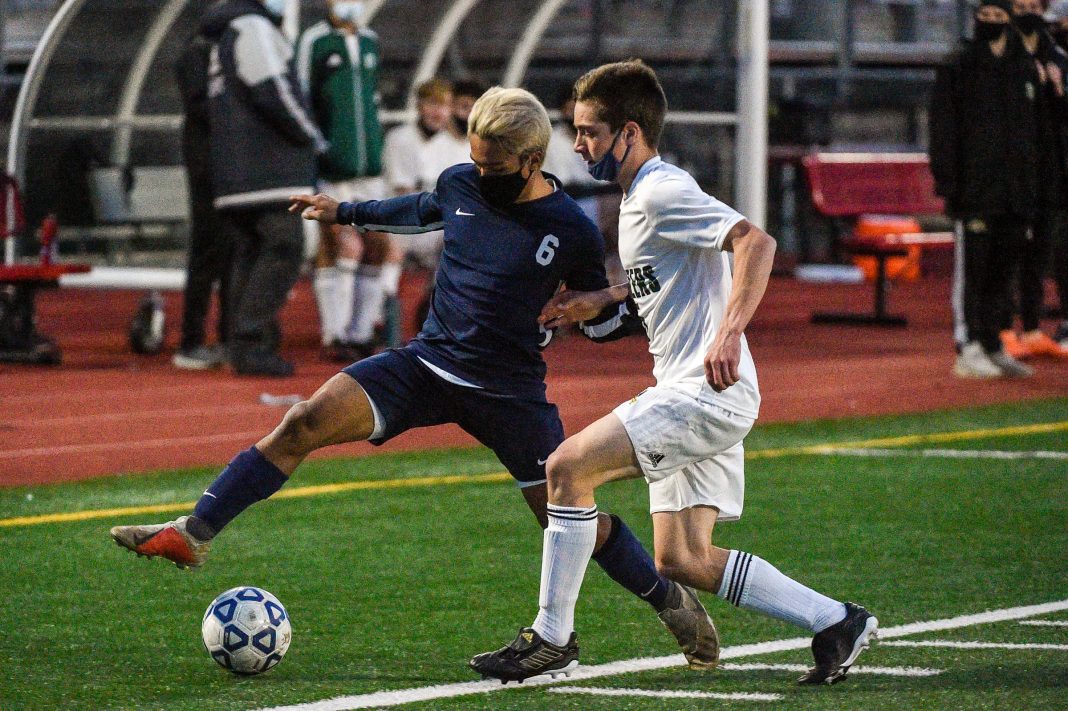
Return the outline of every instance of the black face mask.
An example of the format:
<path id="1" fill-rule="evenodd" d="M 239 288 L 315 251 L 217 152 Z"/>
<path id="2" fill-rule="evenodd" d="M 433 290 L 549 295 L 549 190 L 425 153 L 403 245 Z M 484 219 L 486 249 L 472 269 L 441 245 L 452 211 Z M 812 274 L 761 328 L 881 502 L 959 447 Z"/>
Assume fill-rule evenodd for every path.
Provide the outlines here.
<path id="1" fill-rule="evenodd" d="M 1009 26 L 1005 23 L 995 23 L 976 20 L 975 25 L 975 37 L 976 41 L 994 41 L 1000 38 Z"/>
<path id="2" fill-rule="evenodd" d="M 479 188 L 482 195 L 491 206 L 498 209 L 504 209 L 512 205 L 524 190 L 533 174 L 533 169 L 526 179 L 522 177 L 522 164 L 519 170 L 512 173 L 497 175 L 479 175 Z"/>
<path id="3" fill-rule="evenodd" d="M 1025 14 L 1014 17 L 1014 20 L 1016 25 L 1023 34 L 1029 35 L 1039 31 L 1045 27 L 1045 20 L 1040 14 Z"/>
<path id="4" fill-rule="evenodd" d="M 453 115 L 452 120 L 456 131 L 462 135 L 466 136 L 468 132 L 468 119 L 462 119 Z"/>

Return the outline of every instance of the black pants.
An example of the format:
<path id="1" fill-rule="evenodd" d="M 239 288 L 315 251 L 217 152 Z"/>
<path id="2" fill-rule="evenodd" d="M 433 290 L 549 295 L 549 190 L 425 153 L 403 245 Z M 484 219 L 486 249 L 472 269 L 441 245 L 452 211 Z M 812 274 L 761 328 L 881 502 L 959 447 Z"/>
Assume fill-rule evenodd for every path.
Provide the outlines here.
<path id="1" fill-rule="evenodd" d="M 231 234 L 234 246 L 233 267 L 230 283 L 231 327 L 230 347 L 237 353 L 256 351 L 274 352 L 277 348 L 277 316 L 298 276 L 303 253 L 303 235 L 299 219 L 290 214 L 281 203 L 221 212 L 224 229 Z"/>
<path id="2" fill-rule="evenodd" d="M 1012 279 L 1021 250 L 1030 229 L 1030 223 L 1015 217 L 966 217 L 958 223 L 953 292 L 955 338 L 958 348 L 971 341 L 978 341 L 987 352 L 994 352 L 1000 349 L 999 332 L 1010 326 L 1013 314 L 1011 292 Z"/>
<path id="3" fill-rule="evenodd" d="M 1060 217 L 1056 211 L 1048 211 L 1040 216 L 1035 222 L 1028 239 L 1023 242 L 1020 252 L 1018 275 L 1019 312 L 1024 332 L 1039 329 L 1044 307 L 1044 280 L 1050 268 L 1051 254 L 1057 234 Z M 1068 266 L 1060 264 L 1061 274 L 1059 284 L 1061 298 L 1064 298 L 1063 284 Z M 1060 258 L 1062 262 L 1065 257 L 1062 246 Z"/>
<path id="4" fill-rule="evenodd" d="M 230 314 L 228 290 L 232 265 L 233 244 L 231 230 L 223 230 L 213 205 L 210 169 L 198 170 L 195 166 L 187 164 L 191 219 L 190 236 L 180 346 L 184 350 L 191 350 L 204 344 L 206 333 L 205 323 L 214 287 L 218 283 L 220 308 L 217 329 L 219 343 L 225 343 L 228 339 Z"/>
<path id="5" fill-rule="evenodd" d="M 1060 318 L 1068 321 L 1068 211 L 1061 210 L 1055 213 L 1051 233 L 1051 272 L 1056 287 L 1060 308 Z"/>

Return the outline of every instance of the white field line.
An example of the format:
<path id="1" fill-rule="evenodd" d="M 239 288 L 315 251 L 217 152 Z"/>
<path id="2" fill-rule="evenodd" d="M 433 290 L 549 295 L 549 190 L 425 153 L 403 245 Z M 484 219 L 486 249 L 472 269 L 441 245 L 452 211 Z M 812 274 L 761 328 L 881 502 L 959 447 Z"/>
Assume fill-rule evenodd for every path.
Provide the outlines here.
<path id="1" fill-rule="evenodd" d="M 1068 627 L 1068 620 L 1026 620 L 1020 622 L 1021 625 L 1048 627 Z"/>
<path id="2" fill-rule="evenodd" d="M 929 668 L 911 667 L 893 667 L 851 666 L 849 672 L 851 674 L 863 674 L 914 677 L 922 677 L 935 676 L 944 672 L 946 670 Z M 774 671 L 797 672 L 807 672 L 810 666 L 799 664 L 735 663 L 719 664 L 717 669 L 721 671 L 760 671 L 765 670 Z"/>
<path id="3" fill-rule="evenodd" d="M 561 682 L 544 676 L 526 680 L 523 685 L 504 685 L 495 680 L 476 681 L 403 689 L 340 697 L 313 702 L 266 708 L 261 711 L 347 711 L 355 709 L 384 707 L 477 694 L 485 694 L 552 684 Z M 1025 618 L 1068 610 L 1068 599 L 1035 605 L 1002 609 L 938 620 L 923 621 L 881 629 L 878 634 L 885 639 Z M 568 680 L 575 681 L 682 666 L 686 663 L 681 654 L 667 656 L 639 658 L 577 668 Z M 720 659 L 729 659 L 805 649 L 811 645 L 811 637 L 798 637 L 722 648 Z"/>
<path id="4" fill-rule="evenodd" d="M 580 694 L 619 697 L 679 698 L 753 701 L 769 702 L 782 700 L 784 696 L 780 694 L 735 692 L 734 693 L 667 690 L 651 690 L 631 688 L 608 688 L 565 686 L 548 689 L 551 693 L 572 694 Z"/>
<path id="5" fill-rule="evenodd" d="M 987 450 L 925 449 L 913 450 L 886 448 L 840 448 L 817 453 L 827 456 L 889 457 L 934 458 L 1016 460 L 1036 459 L 1055 460 L 1068 460 L 1068 452 L 1054 451 L 1009 451 Z"/>
<path id="6" fill-rule="evenodd" d="M 973 649 L 992 649 L 1015 650 L 1031 649 L 1050 650 L 1068 650 L 1068 644 L 1026 643 L 992 643 L 972 641 L 933 640 L 919 641 L 908 641 L 903 640 L 886 642 L 884 646 L 901 647 L 927 647 Z"/>

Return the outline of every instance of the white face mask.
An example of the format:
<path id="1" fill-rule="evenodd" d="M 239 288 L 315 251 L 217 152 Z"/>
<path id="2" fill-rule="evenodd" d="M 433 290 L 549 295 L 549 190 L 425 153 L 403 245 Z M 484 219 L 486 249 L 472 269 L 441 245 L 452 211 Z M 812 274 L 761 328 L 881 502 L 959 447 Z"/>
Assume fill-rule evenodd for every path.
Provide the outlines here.
<path id="1" fill-rule="evenodd" d="M 286 0 L 263 0 L 263 4 L 266 10 L 271 14 L 277 17 L 284 17 Z"/>
<path id="2" fill-rule="evenodd" d="M 365 7 L 365 2 L 358 0 L 348 0 L 350 1 L 336 2 L 332 5 L 332 14 L 339 20 L 345 22 L 358 23 L 362 17 Z"/>

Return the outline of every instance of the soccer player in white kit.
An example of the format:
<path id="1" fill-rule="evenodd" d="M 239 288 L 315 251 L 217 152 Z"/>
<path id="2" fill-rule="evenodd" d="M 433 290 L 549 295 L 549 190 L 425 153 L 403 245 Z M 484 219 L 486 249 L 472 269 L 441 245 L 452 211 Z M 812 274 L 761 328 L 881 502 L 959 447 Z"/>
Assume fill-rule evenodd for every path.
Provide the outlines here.
<path id="1" fill-rule="evenodd" d="M 743 440 L 757 419 L 760 398 L 756 370 L 743 333 L 767 288 L 775 249 L 775 240 L 728 206 L 703 192 L 688 173 L 663 161 L 656 153 L 667 103 L 655 73 L 639 59 L 600 66 L 575 82 L 577 147 L 595 177 L 618 182 L 624 192 L 619 224 L 619 251 L 629 282 L 598 292 L 562 292 L 546 305 L 541 318 L 547 328 L 590 320 L 609 307 L 639 315 L 649 338 L 656 384 L 562 443 L 547 461 L 549 525 L 545 532 L 538 618 L 506 647 L 474 657 L 469 665 L 484 676 L 517 681 L 540 674 L 565 675 L 579 662 L 573 612 L 596 535 L 595 488 L 610 481 L 644 476 L 649 484 L 656 567 L 668 578 L 812 631 L 815 665 L 797 681 L 804 684 L 833 683 L 843 678 L 856 658 L 877 634 L 877 619 L 860 606 L 831 599 L 795 581 L 758 556 L 712 545 L 714 523 L 735 520 L 742 514 L 744 483 Z M 733 271 L 727 253 L 734 254 Z"/>

